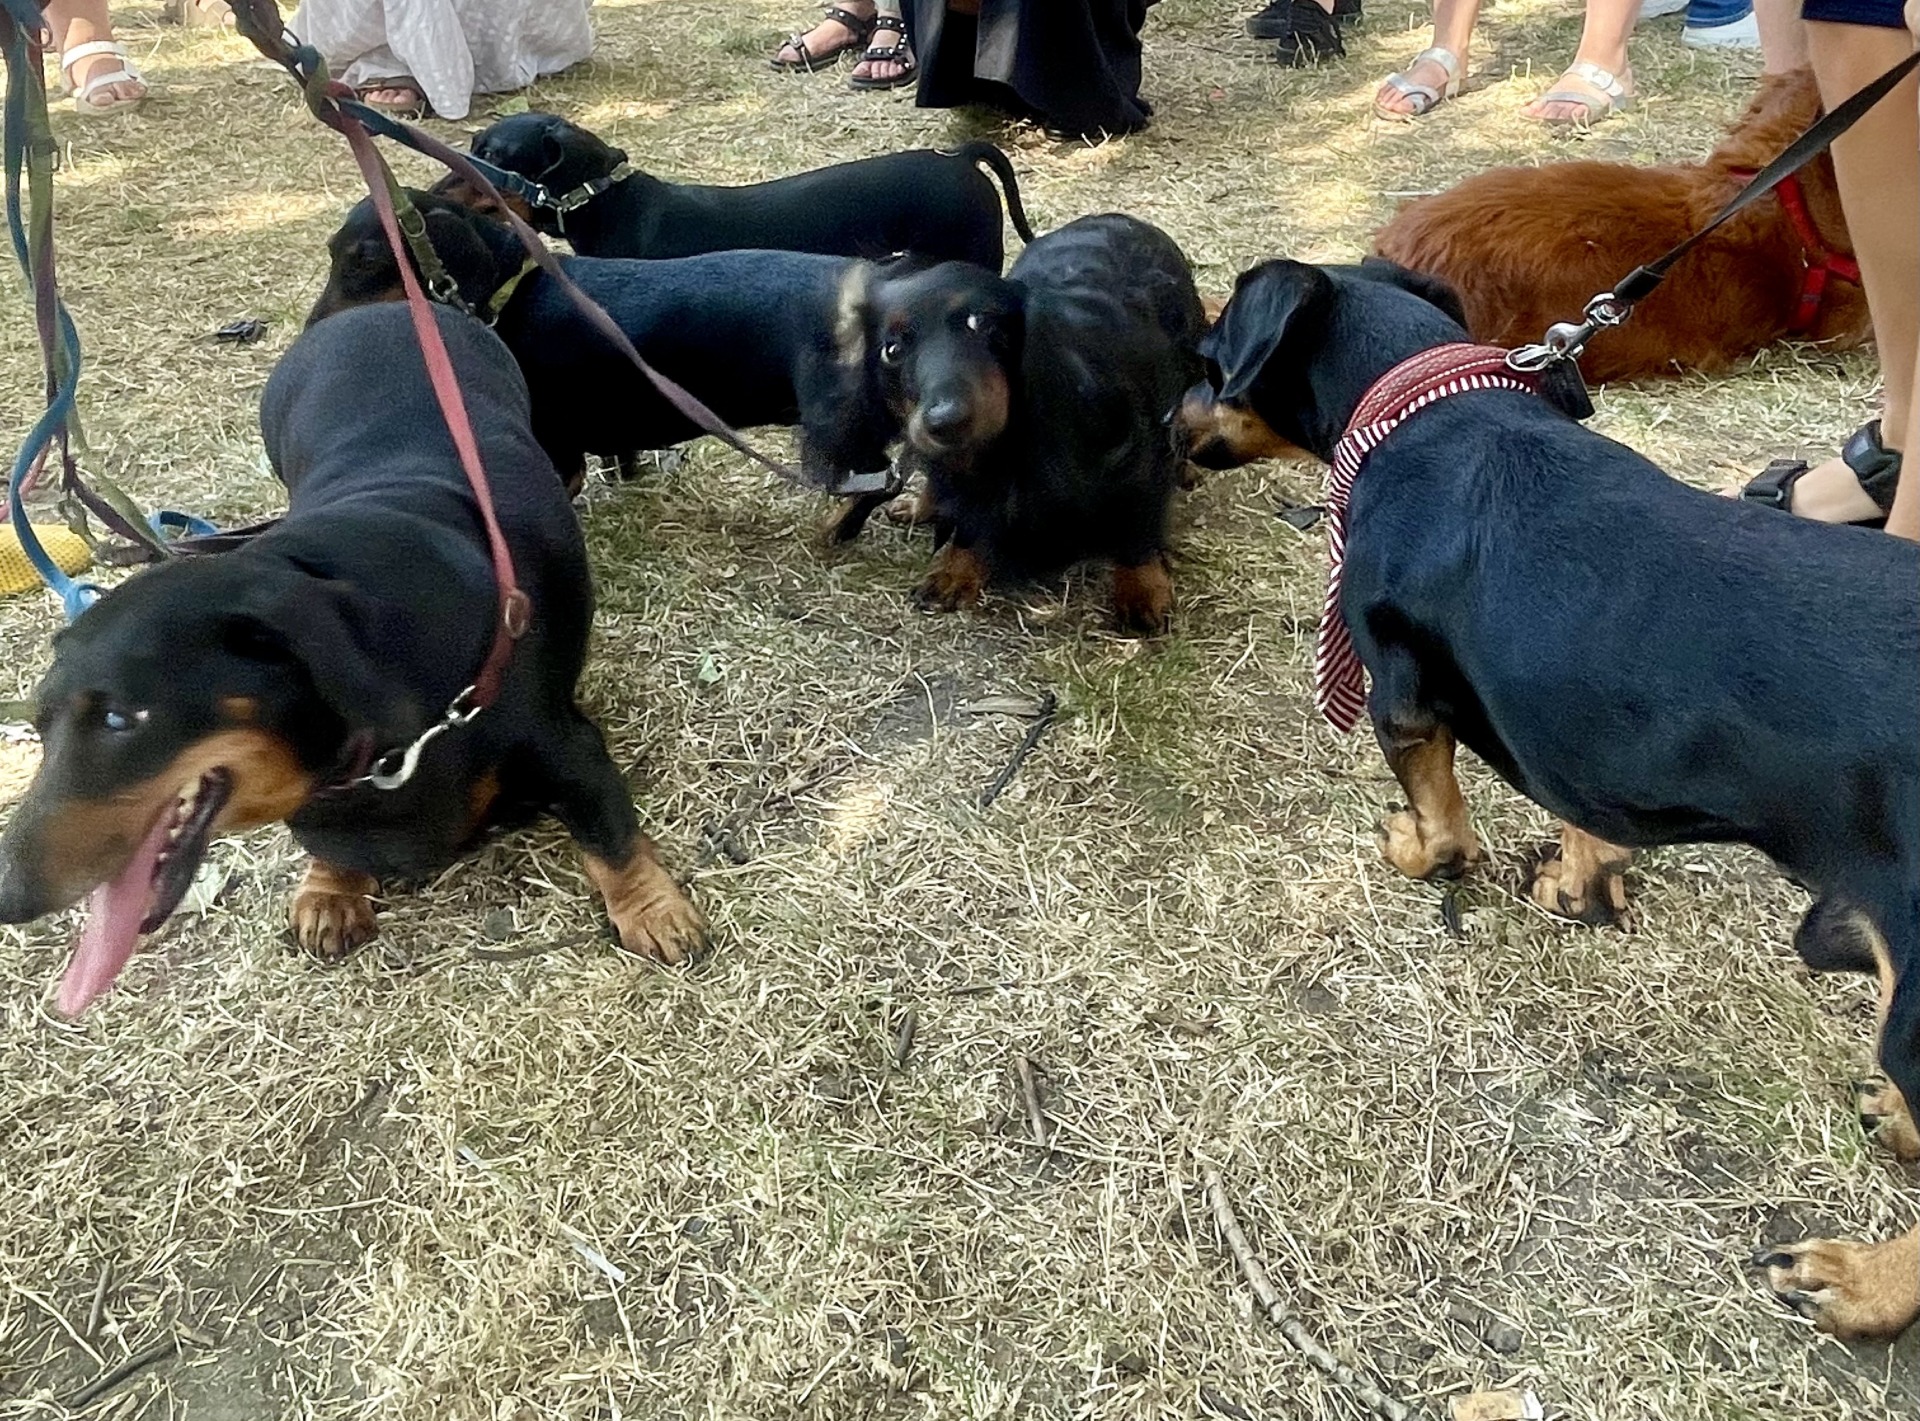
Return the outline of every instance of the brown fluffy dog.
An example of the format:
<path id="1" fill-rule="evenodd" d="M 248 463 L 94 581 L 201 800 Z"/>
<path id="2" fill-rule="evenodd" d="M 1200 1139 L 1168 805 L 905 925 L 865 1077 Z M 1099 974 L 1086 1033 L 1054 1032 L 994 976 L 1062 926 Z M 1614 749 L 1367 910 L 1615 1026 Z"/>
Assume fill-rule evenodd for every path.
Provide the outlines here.
<path id="1" fill-rule="evenodd" d="M 1704 163 L 1646 167 L 1586 161 L 1494 169 L 1407 205 L 1375 236 L 1374 251 L 1399 264 L 1443 279 L 1461 293 L 1474 339 L 1506 346 L 1536 342 L 1553 323 L 1578 319 L 1588 300 L 1703 226 L 1745 182 L 1818 116 L 1819 102 L 1810 70 L 1764 77 L 1753 100 Z M 1798 174 L 1807 217 L 1823 253 L 1810 251 L 1779 196 L 1763 199 L 1689 254 L 1625 325 L 1597 336 L 1579 363 L 1588 380 L 1606 381 L 1725 368 L 1789 333 L 1839 345 L 1855 345 L 1871 334 L 1865 298 L 1857 281 L 1830 275 L 1811 321 L 1801 319 L 1802 292 L 1826 252 L 1850 262 L 1852 251 L 1829 158 L 1823 154 Z"/>

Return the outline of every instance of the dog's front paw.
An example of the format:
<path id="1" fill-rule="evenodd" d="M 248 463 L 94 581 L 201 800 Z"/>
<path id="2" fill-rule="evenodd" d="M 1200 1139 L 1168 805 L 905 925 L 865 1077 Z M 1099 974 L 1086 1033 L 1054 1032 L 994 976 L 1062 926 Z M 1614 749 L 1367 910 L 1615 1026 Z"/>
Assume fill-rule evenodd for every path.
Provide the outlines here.
<path id="1" fill-rule="evenodd" d="M 1156 558 L 1142 565 L 1116 567 L 1113 576 L 1113 611 L 1118 629 L 1127 634 L 1153 636 L 1164 634 L 1171 628 L 1173 595 L 1171 577 L 1164 558 Z"/>
<path id="2" fill-rule="evenodd" d="M 1857 1103 L 1861 1122 L 1868 1134 L 1897 1158 L 1906 1161 L 1920 1160 L 1920 1130 L 1901 1092 L 1890 1083 L 1882 1083 L 1879 1087 L 1863 1092 Z"/>
<path id="3" fill-rule="evenodd" d="M 932 522 L 934 518 L 933 500 L 930 491 L 923 487 L 900 493 L 884 506 L 884 515 L 892 524 L 904 526 L 916 526 Z"/>
<path id="4" fill-rule="evenodd" d="M 1629 905 L 1624 878 L 1631 857 L 1623 852 L 1616 855 L 1567 855 L 1564 845 L 1559 852 L 1550 851 L 1537 868 L 1529 892 L 1534 903 L 1550 913 L 1591 926 L 1606 926 L 1618 922 Z"/>
<path id="5" fill-rule="evenodd" d="M 317 862 L 312 863 L 290 903 L 289 920 L 297 947 L 326 962 L 336 962 L 375 937 L 379 929 L 372 899 L 379 885 L 368 875 Z"/>
<path id="6" fill-rule="evenodd" d="M 986 568 L 978 556 L 970 551 L 949 546 L 941 551 L 932 568 L 916 590 L 915 599 L 925 609 L 936 611 L 953 611 L 976 605 L 983 597 L 986 581 Z"/>
<path id="7" fill-rule="evenodd" d="M 1781 1300 L 1826 1332 L 1846 1338 L 1892 1338 L 1920 1317 L 1920 1231 L 1919 1227 L 1901 1238 L 1880 1245 L 1820 1239 L 1766 1249 L 1754 1260 L 1767 1269 L 1768 1285 Z"/>
<path id="8" fill-rule="evenodd" d="M 623 950 L 675 966 L 691 960 L 707 946 L 708 928 L 703 915 L 659 862 L 650 843 L 643 839 L 624 866 L 615 866 L 589 856 L 586 861 L 589 874 L 599 890 Z"/>
<path id="9" fill-rule="evenodd" d="M 1390 815 L 1382 824 L 1382 852 L 1389 864 L 1406 876 L 1417 879 L 1460 877 L 1484 856 L 1477 838 L 1469 826 L 1460 832 L 1444 831 L 1423 835 L 1416 815 L 1410 811 L 1401 811 Z"/>

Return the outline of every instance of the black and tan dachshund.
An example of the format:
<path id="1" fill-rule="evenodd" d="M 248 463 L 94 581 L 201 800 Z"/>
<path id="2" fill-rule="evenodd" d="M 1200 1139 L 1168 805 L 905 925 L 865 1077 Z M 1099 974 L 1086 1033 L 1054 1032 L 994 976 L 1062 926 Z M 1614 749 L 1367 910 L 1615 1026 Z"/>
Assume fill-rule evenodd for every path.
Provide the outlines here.
<path id="1" fill-rule="evenodd" d="M 1385 857 L 1413 877 L 1457 873 L 1482 856 L 1452 769 L 1457 740 L 1566 822 L 1559 855 L 1534 880 L 1533 898 L 1553 912 L 1594 917 L 1622 907 L 1627 846 L 1707 841 L 1748 843 L 1768 854 L 1817 896 L 1795 944 L 1811 966 L 1878 971 L 1882 983 L 1880 1061 L 1893 1084 L 1866 1107 L 1895 1152 L 1920 1156 L 1909 1102 L 1920 1102 L 1920 557 L 1920 547 L 1882 534 L 1791 519 L 1694 489 L 1560 412 L 1584 398 L 1566 385 L 1537 395 L 1490 389 L 1443 398 L 1390 432 L 1360 468 L 1350 496 L 1341 614 L 1371 682 L 1367 708 L 1380 744 L 1412 807 L 1385 823 Z M 1292 448 L 1329 460 L 1363 396 L 1391 367 L 1422 350 L 1467 339 L 1458 302 L 1444 287 L 1385 263 L 1326 269 L 1280 260 L 1246 272 L 1205 346 L 1212 374 L 1184 400 L 1179 423 L 1200 462 L 1221 468 Z M 1822 1327 L 1846 1335 L 1894 1335 L 1920 1316 L 1920 1229 L 1883 1245 L 1809 1241 L 1770 1253 L 1771 1285 Z"/>
<path id="2" fill-rule="evenodd" d="M 837 346 L 842 286 L 855 263 L 847 259 L 788 252 L 732 251 L 656 262 L 560 257 L 567 275 L 608 312 L 649 364 L 690 391 L 732 428 L 800 424 L 805 465 L 817 484 L 831 487 L 841 475 L 885 470 L 893 437 L 882 412 L 857 408 L 858 386 L 847 381 Z M 492 314 L 495 329 L 519 362 L 530 387 L 534 433 L 568 482 L 577 485 L 589 453 L 621 460 L 636 450 L 664 449 L 704 433 L 669 403 L 627 358 L 594 329 L 554 281 L 539 269 L 522 272 L 526 254 L 506 223 L 441 196 L 411 192 L 433 246 L 470 310 Z M 315 322 L 351 305 L 401 299 L 400 274 L 370 201 L 362 199 L 330 240 L 329 278 L 308 319 Z"/>
<path id="3" fill-rule="evenodd" d="M 532 626 L 515 646 L 496 703 L 426 745 L 411 781 L 387 791 L 363 782 L 366 767 L 435 723 L 486 660 L 498 620 L 496 580 L 484 529 L 432 391 L 406 307 L 389 305 L 346 312 L 303 333 L 269 378 L 261 414 L 267 452 L 290 494 L 286 518 L 235 551 L 168 561 L 111 591 L 56 638 L 54 660 L 36 695 L 45 760 L 0 838 L 0 922 L 26 922 L 94 896 L 58 1001 L 71 1014 L 108 989 L 146 932 L 157 930 L 182 899 L 212 836 L 283 820 L 314 858 L 290 906 L 294 934 L 305 949 L 331 959 L 373 936 L 379 882 L 430 875 L 473 846 L 484 832 L 553 812 L 573 834 L 625 949 L 676 963 L 702 943 L 703 919 L 659 863 L 600 732 L 575 703 L 594 603 L 581 533 L 555 471 L 530 434 L 526 390 L 506 348 L 477 321 L 439 311 L 519 583 L 532 599 Z"/>
<path id="4" fill-rule="evenodd" d="M 911 450 L 926 470 L 930 512 L 941 553 L 918 593 L 923 603 L 946 611 L 976 602 L 989 582 L 1047 577 L 1089 560 L 1114 566 L 1113 607 L 1124 630 L 1153 633 L 1166 629 L 1171 611 L 1171 580 L 1166 559 L 1169 506 L 1182 464 L 1165 427 L 1168 415 L 1200 368 L 1197 347 L 1206 320 L 1185 257 L 1169 236 L 1138 219 L 1112 213 L 1079 219 L 1029 245 L 1005 279 L 963 264 L 862 266 L 853 273 L 843 307 L 842 360 L 880 396 L 854 400 L 864 412 L 884 407 L 877 433 L 903 426 Z"/>
<path id="5" fill-rule="evenodd" d="M 734 187 L 673 184 L 637 171 L 615 178 L 627 155 L 580 127 L 552 114 L 528 113 L 501 119 L 472 138 L 471 151 L 477 158 L 537 183 L 556 203 L 579 202 L 567 211 L 508 194 L 510 205 L 540 232 L 565 237 L 582 256 L 659 260 L 734 249 L 778 250 L 870 259 L 910 252 L 930 260 L 959 260 L 1000 271 L 1004 261 L 1001 196 L 980 166 L 990 169 L 1005 190 L 1007 216 L 1024 243 L 1033 241 L 1012 167 L 1004 152 L 989 142 L 967 142 L 950 154 L 925 148 L 858 160 L 757 184 Z M 443 180 L 435 190 L 477 207 L 490 201 L 456 177 Z"/>

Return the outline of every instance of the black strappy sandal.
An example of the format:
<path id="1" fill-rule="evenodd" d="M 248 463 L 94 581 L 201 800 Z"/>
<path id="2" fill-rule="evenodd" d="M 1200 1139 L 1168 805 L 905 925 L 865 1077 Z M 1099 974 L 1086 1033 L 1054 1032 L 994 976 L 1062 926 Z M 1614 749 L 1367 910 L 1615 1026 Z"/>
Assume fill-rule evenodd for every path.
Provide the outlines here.
<path id="1" fill-rule="evenodd" d="M 887 90 L 914 82 L 917 78 L 917 65 L 907 39 L 904 19 L 899 16 L 881 14 L 876 16 L 872 28 L 873 37 L 884 31 L 900 35 L 897 43 L 885 46 L 870 44 L 861 57 L 861 62 L 878 63 L 896 63 L 904 66 L 900 73 L 890 78 L 863 77 L 856 75 L 849 79 L 850 87 L 857 90 Z"/>
<path id="2" fill-rule="evenodd" d="M 1883 512 L 1879 518 L 1852 520 L 1855 526 L 1879 528 L 1885 525 L 1885 514 L 1891 511 L 1902 465 L 1902 453 L 1886 449 L 1882 441 L 1881 424 L 1877 419 L 1855 431 L 1842 447 L 1840 458 L 1853 471 L 1863 490 Z M 1793 485 L 1812 467 L 1804 460 L 1775 460 L 1741 490 L 1740 498 L 1791 514 Z"/>
<path id="3" fill-rule="evenodd" d="M 847 52 L 866 49 L 878 18 L 863 17 L 829 4 L 825 9 L 825 18 L 839 22 L 853 36 L 845 43 L 816 55 L 804 44 L 804 33 L 791 35 L 781 48 L 792 50 L 801 57 L 797 60 L 782 60 L 777 52 L 769 61 L 770 67 L 781 72 L 815 72 L 838 63 Z"/>

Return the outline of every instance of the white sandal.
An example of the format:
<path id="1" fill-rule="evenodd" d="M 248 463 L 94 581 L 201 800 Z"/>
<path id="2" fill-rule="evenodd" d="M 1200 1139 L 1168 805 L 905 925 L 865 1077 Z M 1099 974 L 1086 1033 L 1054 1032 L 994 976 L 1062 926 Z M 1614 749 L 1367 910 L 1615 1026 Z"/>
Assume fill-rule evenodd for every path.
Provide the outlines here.
<path id="1" fill-rule="evenodd" d="M 1462 65 L 1459 56 L 1445 48 L 1431 47 L 1418 54 L 1409 65 L 1410 70 L 1425 62 L 1430 62 L 1441 68 L 1447 76 L 1444 88 L 1440 89 L 1411 80 L 1405 73 L 1396 71 L 1387 76 L 1381 87 L 1389 87 L 1413 102 L 1414 107 L 1408 110 L 1393 109 L 1383 105 L 1377 92 L 1373 105 L 1375 116 L 1388 121 L 1407 122 L 1431 112 L 1442 100 L 1457 97 L 1462 85 Z"/>
<path id="2" fill-rule="evenodd" d="M 113 41 L 91 41 L 76 46 L 61 55 L 61 72 L 65 91 L 73 95 L 75 112 L 85 115 L 101 115 L 138 106 L 149 96 L 145 92 L 135 97 L 110 97 L 97 101 L 94 96 L 105 88 L 124 83 L 136 83 L 146 87 L 144 78 L 131 61 L 124 46 Z M 108 55 L 121 61 L 117 66 L 94 73 L 82 86 L 73 83 L 73 67 L 80 61 Z"/>

